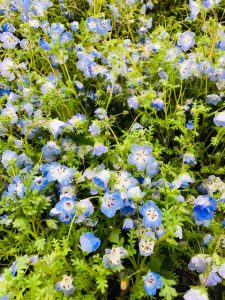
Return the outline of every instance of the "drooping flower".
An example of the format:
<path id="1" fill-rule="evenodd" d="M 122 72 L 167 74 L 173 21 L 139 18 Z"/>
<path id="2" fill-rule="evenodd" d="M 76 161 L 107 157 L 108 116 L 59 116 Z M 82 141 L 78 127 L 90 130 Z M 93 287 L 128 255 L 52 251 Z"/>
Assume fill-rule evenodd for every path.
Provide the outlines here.
<path id="1" fill-rule="evenodd" d="M 200 7 L 199 5 L 196 1 L 190 0 L 189 1 L 190 15 L 190 19 L 193 20 L 195 20 L 200 11 Z"/>
<path id="2" fill-rule="evenodd" d="M 185 293 L 184 298 L 186 300 L 191 300 L 195 299 L 202 300 L 209 300 L 207 292 L 207 290 L 201 287 L 193 287 Z"/>
<path id="3" fill-rule="evenodd" d="M 201 195 L 196 198 L 195 205 L 193 209 L 193 216 L 197 225 L 203 224 L 201 225 L 209 226 L 210 223 L 212 218 L 213 218 L 214 212 L 215 211 L 217 207 L 217 203 L 215 199 L 208 195 Z"/>
<path id="4" fill-rule="evenodd" d="M 221 127 L 225 126 L 225 111 L 221 112 L 217 115 L 214 117 L 213 121 L 216 126 L 223 126 Z"/>
<path id="5" fill-rule="evenodd" d="M 88 253 L 96 251 L 99 247 L 101 242 L 99 238 L 96 237 L 93 233 L 87 232 L 80 237 L 80 247 L 84 252 L 88 252 Z"/>
<path id="6" fill-rule="evenodd" d="M 189 264 L 188 265 L 188 269 L 192 271 L 196 270 L 198 273 L 202 273 L 207 268 L 210 263 L 212 259 L 213 258 L 208 255 L 204 254 L 200 254 L 193 256 Z"/>

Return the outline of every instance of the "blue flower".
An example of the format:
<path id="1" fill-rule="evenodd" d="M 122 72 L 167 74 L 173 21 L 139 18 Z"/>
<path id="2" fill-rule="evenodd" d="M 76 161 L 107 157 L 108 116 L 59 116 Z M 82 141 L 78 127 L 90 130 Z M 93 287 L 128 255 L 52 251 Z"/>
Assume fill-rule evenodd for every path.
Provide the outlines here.
<path id="1" fill-rule="evenodd" d="M 26 192 L 26 189 L 23 183 L 22 183 L 20 178 L 18 177 L 20 176 L 15 176 L 13 179 L 13 183 L 9 184 L 8 187 L 8 194 L 11 195 L 16 194 L 19 198 L 23 198 Z"/>
<path id="2" fill-rule="evenodd" d="M 67 124 L 59 120 L 55 119 L 54 119 L 50 121 L 49 124 L 49 129 L 52 134 L 53 134 L 54 138 L 55 138 L 61 133 L 63 129 L 66 125 Z"/>
<path id="3" fill-rule="evenodd" d="M 205 246 L 209 244 L 210 242 L 214 240 L 214 238 L 211 234 L 207 234 L 206 236 L 205 234 L 203 241 L 203 245 L 205 245 Z"/>
<path id="4" fill-rule="evenodd" d="M 182 50 L 186 52 L 187 51 L 195 45 L 195 39 L 194 41 L 195 34 L 191 31 L 185 31 L 187 32 L 183 32 L 180 36 L 177 43 L 178 45 L 179 46 L 180 46 Z"/>
<path id="5" fill-rule="evenodd" d="M 148 272 L 146 276 L 144 278 L 144 286 L 146 293 L 150 296 L 154 296 L 156 293 L 157 289 L 160 289 L 162 287 L 163 283 L 159 274 L 155 272 Z"/>
<path id="6" fill-rule="evenodd" d="M 157 227 L 161 225 L 162 221 L 162 215 L 160 210 L 153 201 L 149 200 L 142 206 L 139 209 L 140 214 L 143 216 L 143 222 L 144 226 L 149 227 Z"/>
<path id="7" fill-rule="evenodd" d="M 10 32 L 4 32 L 0 34 L 0 40 L 3 44 L 3 48 L 8 49 L 13 49 L 17 46 L 16 45 L 21 41 Z"/>
<path id="8" fill-rule="evenodd" d="M 190 0 L 189 1 L 190 15 L 190 19 L 193 20 L 195 20 L 200 11 L 200 7 L 199 5 L 196 1 Z"/>
<path id="9" fill-rule="evenodd" d="M 213 81 L 224 80 L 225 78 L 225 70 L 221 68 L 219 69 L 213 70 L 209 75 L 210 80 Z"/>
<path id="10" fill-rule="evenodd" d="M 195 157 L 193 153 L 185 153 L 183 156 L 183 163 L 188 164 L 196 164 L 196 161 Z"/>
<path id="11" fill-rule="evenodd" d="M 17 160 L 17 156 L 16 152 L 9 150 L 5 150 L 2 155 L 2 157 L 1 161 L 5 169 L 7 169 L 11 161 L 12 162 L 16 162 Z"/>
<path id="12" fill-rule="evenodd" d="M 15 29 L 13 25 L 9 23 L 4 23 L 2 26 L 3 33 L 4 32 L 9 32 L 14 33 L 15 31 Z"/>
<path id="13" fill-rule="evenodd" d="M 58 291 L 63 291 L 63 293 L 67 296 L 71 295 L 71 293 L 72 295 L 75 289 L 72 283 L 73 282 L 73 278 L 71 276 L 63 275 L 63 279 L 55 284 L 55 289 Z"/>
<path id="14" fill-rule="evenodd" d="M 151 107 L 157 109 L 158 111 L 163 110 L 164 110 L 164 101 L 162 99 L 158 98 L 153 100 L 152 99 Z"/>
<path id="15" fill-rule="evenodd" d="M 13 106 L 11 102 L 8 101 L 6 104 L 6 107 L 1 110 L 1 115 L 4 116 L 8 117 L 9 119 L 9 123 L 12 124 L 16 124 L 18 120 L 17 112 L 18 108 L 18 106 L 17 105 Z"/>
<path id="16" fill-rule="evenodd" d="M 209 94 L 211 95 L 207 95 L 206 98 L 206 102 L 209 104 L 217 105 L 221 100 L 221 97 L 215 94 Z"/>
<path id="17" fill-rule="evenodd" d="M 225 111 L 221 112 L 217 115 L 214 117 L 213 121 L 216 126 L 220 126 L 224 127 L 225 125 Z"/>
<path id="18" fill-rule="evenodd" d="M 93 178 L 93 180 L 97 187 L 99 187 L 105 189 L 107 188 L 107 186 L 110 176 L 110 172 L 107 170 L 103 170 Z"/>
<path id="19" fill-rule="evenodd" d="M 109 30 L 110 32 L 112 28 L 111 24 L 110 19 L 100 19 L 98 23 L 98 25 L 97 32 L 101 34 L 101 35 L 105 35 Z"/>
<path id="20" fill-rule="evenodd" d="M 97 144 L 94 146 L 93 155 L 96 156 L 102 156 L 100 155 L 104 154 L 108 152 L 108 147 L 107 147 L 102 144 Z"/>
<path id="21" fill-rule="evenodd" d="M 193 122 L 189 121 L 188 122 L 186 125 L 187 129 L 190 130 L 194 129 L 194 125 Z"/>
<path id="22" fill-rule="evenodd" d="M 193 256 L 189 264 L 188 265 L 188 269 L 192 271 L 196 270 L 199 274 L 200 273 L 204 272 L 210 263 L 212 258 L 209 256 L 205 254 L 200 254 Z"/>
<path id="23" fill-rule="evenodd" d="M 131 153 L 128 157 L 128 162 L 131 164 L 136 166 L 139 171 L 144 171 L 148 164 L 151 163 L 151 162 L 153 158 L 151 154 L 152 152 L 152 150 L 151 146 L 147 145 L 141 146 L 137 144 L 132 144 L 131 149 Z"/>
<path id="24" fill-rule="evenodd" d="M 189 174 L 183 173 L 185 174 L 180 174 L 177 179 L 172 182 L 171 184 L 171 188 L 183 188 L 181 189 L 189 187 L 190 182 L 191 183 L 194 183 L 195 181 Z"/>
<path id="25" fill-rule="evenodd" d="M 94 17 L 88 17 L 86 21 L 86 27 L 89 31 L 93 31 L 97 32 L 98 29 L 99 19 Z"/>
<path id="26" fill-rule="evenodd" d="M 100 239 L 96 237 L 93 233 L 87 232 L 80 237 L 80 247 L 82 250 L 83 251 L 88 252 L 88 253 L 96 251 L 99 247 L 101 243 Z"/>
<path id="27" fill-rule="evenodd" d="M 216 273 L 218 272 L 210 272 L 210 273 L 206 279 L 205 281 L 205 285 L 208 286 L 216 286 L 219 282 L 220 284 L 222 280 L 221 277 Z"/>
<path id="28" fill-rule="evenodd" d="M 131 96 L 133 97 L 129 97 L 127 100 L 127 102 L 130 108 L 132 108 L 136 110 L 137 109 L 140 107 L 140 103 L 137 97 L 135 96 Z"/>
<path id="29" fill-rule="evenodd" d="M 45 158 L 47 162 L 51 162 L 55 160 L 56 156 L 58 156 L 60 153 L 60 148 L 55 142 L 51 141 L 49 141 L 46 145 L 42 147 L 43 155 L 44 159 Z"/>
<path id="30" fill-rule="evenodd" d="M 127 217 L 124 221 L 123 225 L 123 229 L 124 231 L 128 231 L 134 227 L 134 223 L 132 219 L 128 218 Z"/>
<path id="31" fill-rule="evenodd" d="M 213 218 L 214 212 L 215 211 L 217 207 L 217 203 L 215 199 L 208 195 L 201 195 L 196 198 L 195 205 L 193 209 L 193 216 L 197 225 L 204 224 L 202 225 L 209 226 L 211 219 Z"/>
<path id="32" fill-rule="evenodd" d="M 76 21 L 74 21 L 70 23 L 70 26 L 71 30 L 75 32 L 79 30 L 79 23 Z"/>
<path id="33" fill-rule="evenodd" d="M 73 180 L 75 169 L 73 168 L 69 168 L 56 162 L 52 162 L 51 164 L 46 164 L 48 165 L 43 164 L 41 167 L 41 170 L 48 181 L 49 182 L 58 181 L 58 183 L 62 185 L 66 185 L 70 184 Z"/>
<path id="34" fill-rule="evenodd" d="M 111 218 L 115 215 L 117 210 L 121 209 L 123 207 L 123 203 L 120 192 L 116 192 L 112 193 L 105 193 L 101 200 L 102 204 L 101 205 L 101 212 L 109 218 Z"/>
<path id="35" fill-rule="evenodd" d="M 220 0 L 203 0 L 203 5 L 206 9 L 211 8 L 216 4 L 218 4 L 222 1 Z"/>
<path id="36" fill-rule="evenodd" d="M 123 207 L 121 209 L 121 214 L 125 216 L 134 214 L 134 213 L 136 209 L 136 207 L 134 203 L 131 199 L 127 199 L 123 200 Z"/>
<path id="37" fill-rule="evenodd" d="M 158 174 L 159 170 L 158 163 L 152 156 L 151 158 L 151 162 L 148 163 L 146 170 L 147 175 L 152 178 L 153 177 L 157 174 Z"/>
<path id="38" fill-rule="evenodd" d="M 100 126 L 94 122 L 93 121 L 91 125 L 90 125 L 88 130 L 92 136 L 99 135 L 101 132 Z"/>
<path id="39" fill-rule="evenodd" d="M 202 73 L 207 75 L 208 74 L 212 72 L 213 72 L 213 68 L 210 62 L 206 60 L 199 62 L 198 65 L 198 70 Z"/>
<path id="40" fill-rule="evenodd" d="M 88 198 L 86 199 L 80 200 L 80 201 L 76 203 L 76 208 L 75 206 L 77 216 L 76 223 L 80 223 L 84 221 L 91 216 L 94 212 L 94 207 L 90 200 Z"/>
<path id="41" fill-rule="evenodd" d="M 74 199 L 71 196 L 67 195 L 68 196 L 63 196 L 60 200 L 56 205 L 55 207 L 58 211 L 66 213 L 74 213 L 75 211 L 75 203 L 76 203 Z"/>
<path id="42" fill-rule="evenodd" d="M 43 37 L 39 38 L 39 44 L 42 49 L 48 51 L 51 49 L 51 45 L 43 38 L 41 38 Z"/>

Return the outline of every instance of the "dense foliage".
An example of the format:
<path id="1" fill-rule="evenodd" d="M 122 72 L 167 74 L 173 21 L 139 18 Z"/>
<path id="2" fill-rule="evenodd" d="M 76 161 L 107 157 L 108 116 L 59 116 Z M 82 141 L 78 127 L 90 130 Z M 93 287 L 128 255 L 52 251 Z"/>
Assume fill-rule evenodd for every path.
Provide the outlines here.
<path id="1" fill-rule="evenodd" d="M 158 1 L 132 0 L 77 0 L 1 0 L 0 5 L 0 161 L 0 269 L 0 299 L 27 299 L 31 300 L 72 299 L 82 300 L 105 299 L 179 299 L 192 300 L 223 299 L 225 278 L 225 175 L 225 35 L 224 16 L 225 4 L 223 0 Z"/>

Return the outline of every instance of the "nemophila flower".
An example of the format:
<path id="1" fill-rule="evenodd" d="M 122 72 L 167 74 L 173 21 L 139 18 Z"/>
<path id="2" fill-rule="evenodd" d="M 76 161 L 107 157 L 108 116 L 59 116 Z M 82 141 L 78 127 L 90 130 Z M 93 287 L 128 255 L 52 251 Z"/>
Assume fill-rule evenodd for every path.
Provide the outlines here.
<path id="1" fill-rule="evenodd" d="M 191 31 L 187 31 L 182 33 L 181 33 L 178 40 L 177 45 L 181 47 L 182 50 L 186 52 L 187 51 L 195 45 L 195 38 L 194 40 L 195 34 Z"/>
<path id="2" fill-rule="evenodd" d="M 121 209 L 123 207 L 123 203 L 120 192 L 116 192 L 112 193 L 105 193 L 105 194 L 101 199 L 101 212 L 106 216 L 109 218 L 111 218 L 115 215 L 117 210 Z"/>
<path id="3" fill-rule="evenodd" d="M 65 127 L 66 125 L 67 124 L 57 119 L 54 119 L 50 121 L 49 124 L 49 130 L 53 135 L 55 139 L 62 131 Z"/>
<path id="4" fill-rule="evenodd" d="M 45 39 L 41 37 L 40 39 L 39 37 L 39 45 L 43 50 L 47 51 L 51 50 L 51 46 Z"/>
<path id="5" fill-rule="evenodd" d="M 136 209 L 136 205 L 134 203 L 131 199 L 123 199 L 123 207 L 121 209 L 121 214 L 125 216 L 132 215 L 133 215 Z"/>
<path id="6" fill-rule="evenodd" d="M 109 249 L 105 249 L 105 253 L 106 253 L 103 257 L 104 266 L 105 268 L 120 269 L 123 267 L 122 264 L 121 259 L 127 256 L 128 256 L 128 254 L 127 250 L 122 247 L 114 247 L 116 248 Z"/>
<path id="7" fill-rule="evenodd" d="M 205 234 L 203 241 L 203 245 L 205 245 L 205 246 L 209 244 L 210 242 L 214 240 L 214 238 L 211 234 L 207 234 L 206 236 Z"/>
<path id="8" fill-rule="evenodd" d="M 31 190 L 35 190 L 40 191 L 46 188 L 46 187 L 48 183 L 48 181 L 45 177 L 41 176 L 36 176 L 33 181 L 31 185 Z"/>
<path id="9" fill-rule="evenodd" d="M 77 202 L 75 207 L 77 216 L 76 221 L 76 223 L 80 223 L 84 221 L 91 216 L 94 212 L 94 207 L 90 200 L 87 198 L 88 199 L 79 200 L 81 201 Z"/>
<path id="10" fill-rule="evenodd" d="M 162 237 L 165 233 L 165 229 L 163 225 L 162 224 L 159 226 L 154 228 L 154 231 L 155 233 L 158 238 Z"/>
<path id="11" fill-rule="evenodd" d="M 190 182 L 191 183 L 193 183 L 196 181 L 188 174 L 187 174 L 183 173 L 185 174 L 180 174 L 177 179 L 172 182 L 171 184 L 171 188 L 183 188 L 181 189 L 189 187 Z"/>
<path id="12" fill-rule="evenodd" d="M 220 50 L 225 51 L 225 38 L 224 40 L 218 41 L 216 45 L 216 48 Z M 221 60 L 219 59 L 220 64 L 221 62 Z M 221 64 L 224 65 L 224 64 L 225 63 Z"/>
<path id="13" fill-rule="evenodd" d="M 43 156 L 46 160 L 47 162 L 51 162 L 55 160 L 55 159 L 60 153 L 60 147 L 53 141 L 49 141 L 46 145 L 42 147 Z"/>
<path id="14" fill-rule="evenodd" d="M 67 121 L 68 124 L 76 128 L 77 127 L 78 127 L 83 124 L 86 120 L 86 119 L 85 115 L 78 113 L 76 114 L 72 117 L 72 118 Z"/>
<path id="15" fill-rule="evenodd" d="M 216 273 L 218 272 L 210 272 L 210 274 L 206 277 L 208 278 L 203 279 L 206 286 L 216 286 L 219 282 L 220 284 L 222 280 L 221 277 Z"/>
<path id="16" fill-rule="evenodd" d="M 182 79 L 186 79 L 192 76 L 197 70 L 197 64 L 194 60 L 189 58 L 190 59 L 187 59 L 181 62 L 179 68 L 180 75 Z"/>
<path id="17" fill-rule="evenodd" d="M 97 32 L 98 29 L 99 19 L 94 17 L 88 17 L 86 21 L 86 27 L 89 31 L 93 31 Z"/>
<path id="18" fill-rule="evenodd" d="M 138 183 L 137 179 L 134 178 L 129 172 L 125 170 L 120 170 L 116 175 L 116 182 L 114 186 L 114 187 L 116 190 L 125 191 L 137 185 Z"/>
<path id="19" fill-rule="evenodd" d="M 189 1 L 190 15 L 190 19 L 193 20 L 195 20 L 200 11 L 200 7 L 199 5 L 196 1 L 190 0 Z"/>
<path id="20" fill-rule="evenodd" d="M 69 195 L 62 195 L 64 196 L 60 197 L 60 201 L 56 204 L 55 208 L 59 211 L 61 211 L 65 213 L 74 213 L 75 211 L 75 203 L 76 203 L 73 197 Z"/>
<path id="21" fill-rule="evenodd" d="M 0 88 L 0 97 L 4 96 L 5 95 L 10 95 L 11 90 L 10 89 L 7 85 L 2 85 L 1 83 Z"/>
<path id="22" fill-rule="evenodd" d="M 188 265 L 188 269 L 192 271 L 197 271 L 199 273 L 203 273 L 209 265 L 211 263 L 212 257 L 206 254 L 199 254 L 194 256 L 193 256 L 189 264 Z"/>
<path id="23" fill-rule="evenodd" d="M 8 187 L 8 195 L 11 195 L 16 194 L 19 198 L 23 198 L 26 192 L 26 189 L 19 176 L 15 176 L 14 178 L 13 176 L 13 183 L 9 184 Z"/>
<path id="24" fill-rule="evenodd" d="M 49 182 L 58 181 L 59 184 L 63 185 L 67 185 L 71 183 L 73 181 L 75 170 L 74 168 L 69 168 L 64 165 L 60 165 L 62 164 L 55 162 L 50 163 L 52 164 L 44 164 L 41 166 L 41 170 L 43 174 Z"/>
<path id="25" fill-rule="evenodd" d="M 219 267 L 218 272 L 218 273 L 224 280 L 225 278 L 225 263 L 224 263 Z"/>
<path id="26" fill-rule="evenodd" d="M 139 186 L 137 186 L 129 188 L 126 194 L 126 196 L 130 199 L 141 199 L 147 194 L 144 192 L 142 192 Z"/>
<path id="27" fill-rule="evenodd" d="M 48 30 L 48 33 L 50 37 L 53 41 L 55 41 L 59 40 L 60 37 L 64 31 L 64 25 L 60 23 L 55 23 L 51 24 Z"/>
<path id="28" fill-rule="evenodd" d="M 201 287 L 192 287 L 191 289 L 187 291 L 184 295 L 184 299 L 187 300 L 195 300 L 193 299 L 200 300 L 209 300 L 207 292 L 207 290 Z"/>
<path id="29" fill-rule="evenodd" d="M 188 164 L 196 164 L 196 160 L 194 154 L 192 153 L 188 153 L 188 152 L 184 154 L 183 157 L 183 163 Z"/>
<path id="30" fill-rule="evenodd" d="M 194 129 L 194 125 L 193 122 L 189 121 L 188 122 L 186 125 L 187 129 L 190 130 Z"/>
<path id="31" fill-rule="evenodd" d="M 225 78 L 225 70 L 221 68 L 218 69 L 214 70 L 209 74 L 209 76 L 210 80 L 213 81 L 224 80 Z"/>
<path id="32" fill-rule="evenodd" d="M 160 210 L 153 201 L 149 200 L 142 206 L 139 209 L 140 214 L 143 216 L 143 222 L 144 226 L 149 227 L 157 227 L 161 225 L 162 219 L 162 215 Z"/>
<path id="33" fill-rule="evenodd" d="M 97 187 L 105 189 L 107 188 L 107 186 L 110 176 L 110 172 L 107 170 L 103 170 L 95 176 L 93 177 L 93 181 L 96 185 Z"/>
<path id="34" fill-rule="evenodd" d="M 206 98 L 206 102 L 209 104 L 217 105 L 221 100 L 221 97 L 215 94 L 209 94 L 211 95 L 207 95 Z"/>
<path id="35" fill-rule="evenodd" d="M 4 32 L 9 32 L 14 33 L 15 32 L 15 28 L 14 28 L 13 24 L 8 23 L 4 23 L 2 26 L 3 33 Z"/>
<path id="36" fill-rule="evenodd" d="M 94 147 L 93 151 L 93 155 L 96 156 L 102 156 L 100 155 L 104 154 L 108 152 L 108 147 L 107 147 L 102 144 L 96 144 Z"/>
<path id="37" fill-rule="evenodd" d="M 1 115 L 4 116 L 8 117 L 10 119 L 9 122 L 10 124 L 14 124 L 17 123 L 18 119 L 17 110 L 18 112 L 18 106 L 16 105 L 12 106 L 14 105 L 12 103 L 8 101 L 6 104 L 6 107 L 1 110 Z"/>
<path id="38" fill-rule="evenodd" d="M 68 152 L 76 152 L 78 149 L 77 145 L 76 145 L 72 139 L 68 138 L 62 138 L 61 141 L 61 147 L 63 151 Z"/>
<path id="39" fill-rule="evenodd" d="M 0 33 L 0 40 L 3 44 L 2 43 L 3 48 L 8 49 L 13 49 L 17 46 L 16 45 L 21 41 L 10 32 L 2 32 L 4 33 Z"/>
<path id="40" fill-rule="evenodd" d="M 108 118 L 106 110 L 102 108 L 99 108 L 95 110 L 95 114 L 99 120 L 107 120 Z"/>
<path id="41" fill-rule="evenodd" d="M 96 251 L 99 247 L 101 243 L 100 239 L 96 237 L 93 233 L 87 232 L 80 237 L 80 247 L 82 251 L 89 253 Z"/>
<path id="42" fill-rule="evenodd" d="M 157 161 L 152 157 L 151 156 L 151 160 L 148 164 L 146 170 L 147 175 L 151 178 L 153 178 L 157 173 L 158 175 L 159 170 L 159 166 Z"/>
<path id="43" fill-rule="evenodd" d="M 216 200 L 208 195 L 201 195 L 196 198 L 195 205 L 193 209 L 193 216 L 197 225 L 204 224 L 202 225 L 209 226 L 210 223 L 212 218 L 213 218 L 214 212 L 215 211 L 217 207 L 217 203 Z"/>
<path id="44" fill-rule="evenodd" d="M 149 256 L 154 253 L 154 249 L 155 243 L 154 241 L 146 237 L 147 238 L 142 238 L 139 243 L 139 247 L 140 255 L 143 256 Z"/>
<path id="45" fill-rule="evenodd" d="M 152 99 L 151 107 L 154 108 L 159 111 L 162 110 L 164 110 L 164 101 L 162 99 L 158 98 L 153 100 Z"/>
<path id="46" fill-rule="evenodd" d="M 72 295 L 75 289 L 72 283 L 73 282 L 73 278 L 72 277 L 67 275 L 63 275 L 63 279 L 55 284 L 55 290 L 60 291 L 61 291 L 65 294 L 64 295 L 68 296 Z"/>
<path id="47" fill-rule="evenodd" d="M 149 296 L 154 296 L 156 293 L 158 291 L 156 290 L 161 288 L 163 284 L 162 280 L 159 274 L 155 272 L 148 272 L 146 276 L 143 277 L 144 281 L 144 285 L 145 291 Z"/>
<path id="48" fill-rule="evenodd" d="M 123 227 L 122 227 L 124 231 L 128 231 L 134 227 L 134 223 L 132 219 L 128 218 L 126 218 L 123 223 Z"/>
<path id="49" fill-rule="evenodd" d="M 175 61 L 175 59 L 179 56 L 181 52 L 181 48 L 176 46 L 171 48 L 170 48 L 167 50 L 165 60 L 167 61 L 171 61 L 169 62 Z"/>
<path id="50" fill-rule="evenodd" d="M 152 157 L 151 152 L 152 154 L 152 150 L 151 146 L 147 145 L 139 146 L 141 145 L 136 144 L 132 144 L 131 149 L 131 153 L 128 157 L 128 162 L 131 164 L 136 166 L 136 167 L 139 171 L 143 171 L 147 166 L 150 162 L 151 164 Z"/>
<path id="51" fill-rule="evenodd" d="M 213 121 L 216 126 L 223 126 L 221 127 L 225 126 L 225 111 L 221 112 L 217 115 L 214 117 Z"/>
<path id="52" fill-rule="evenodd" d="M 92 136 L 99 135 L 101 132 L 100 126 L 94 122 L 93 121 L 91 125 L 90 125 L 88 130 Z"/>
<path id="53" fill-rule="evenodd" d="M 6 170 L 11 162 L 16 162 L 17 160 L 17 156 L 16 152 L 9 150 L 5 150 L 2 155 L 1 162 Z"/>
<path id="54" fill-rule="evenodd" d="M 112 28 L 110 19 L 99 19 L 98 25 L 97 32 L 101 34 L 101 35 L 105 35 L 107 32 L 111 31 Z"/>
<path id="55" fill-rule="evenodd" d="M 76 21 L 74 21 L 70 23 L 70 26 L 71 30 L 75 32 L 79 30 L 79 23 Z"/>
<path id="56" fill-rule="evenodd" d="M 133 97 L 129 97 L 127 100 L 128 106 L 131 108 L 135 109 L 135 110 L 139 108 L 140 107 L 140 103 L 137 97 L 135 96 L 131 96 Z"/>
<path id="57" fill-rule="evenodd" d="M 222 1 L 220 0 L 203 0 L 203 6 L 208 9 L 214 7 L 212 6 L 217 5 Z"/>
<path id="58" fill-rule="evenodd" d="M 210 62 L 206 60 L 199 62 L 198 65 L 198 70 L 202 73 L 207 75 L 211 73 L 212 71 L 213 73 L 213 68 Z"/>

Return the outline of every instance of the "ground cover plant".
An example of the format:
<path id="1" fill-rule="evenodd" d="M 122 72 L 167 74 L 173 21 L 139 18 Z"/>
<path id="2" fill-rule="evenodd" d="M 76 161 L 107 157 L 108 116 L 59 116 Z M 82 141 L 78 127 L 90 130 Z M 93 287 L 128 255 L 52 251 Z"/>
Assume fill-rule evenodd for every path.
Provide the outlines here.
<path id="1" fill-rule="evenodd" d="M 224 285 L 225 281 L 225 114 L 225 4 L 223 0 L 170 1 L 104 0 L 53 0 L 0 0 L 0 7 L 0 253 L 0 299 L 27 299 L 31 300 L 72 299 L 82 300 L 105 299 L 181 299 L 190 300 L 225 299 Z"/>

